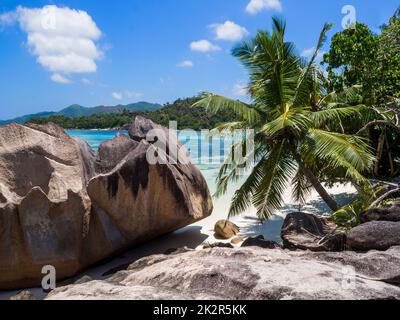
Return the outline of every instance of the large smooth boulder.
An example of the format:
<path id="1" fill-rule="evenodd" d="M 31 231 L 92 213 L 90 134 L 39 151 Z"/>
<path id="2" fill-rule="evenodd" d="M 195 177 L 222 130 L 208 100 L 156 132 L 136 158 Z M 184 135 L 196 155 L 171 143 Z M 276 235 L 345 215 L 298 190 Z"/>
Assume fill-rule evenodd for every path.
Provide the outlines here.
<path id="1" fill-rule="evenodd" d="M 129 245 L 143 242 L 193 223 L 211 214 L 212 204 L 207 185 L 200 172 L 191 165 L 173 165 L 169 164 L 161 165 L 150 165 L 146 158 L 146 151 L 154 147 L 143 140 L 139 145 L 128 154 L 113 171 L 95 177 L 89 182 L 88 192 L 93 208 L 92 214 L 108 227 L 103 229 L 106 239 L 122 245 Z M 99 243 L 94 250 L 104 255 L 108 247 L 113 248 L 113 244 Z"/>
<path id="2" fill-rule="evenodd" d="M 377 221 L 373 221 L 358 226 L 352 229 L 347 235 L 347 245 L 349 249 L 357 251 L 382 250 L 386 250 L 393 246 L 400 246 L 400 222 Z"/>
<path id="3" fill-rule="evenodd" d="M 239 227 L 230 221 L 226 220 L 219 220 L 215 225 L 214 229 L 215 235 L 217 238 L 224 239 L 229 239 L 233 237 L 238 234 L 240 230 Z"/>
<path id="4" fill-rule="evenodd" d="M 366 211 L 366 212 L 361 213 L 360 217 L 362 222 L 364 223 L 374 221 L 385 221 L 400 222 L 400 205 L 399 203 L 395 203 L 394 205 L 386 207 L 376 208 L 371 209 Z"/>
<path id="5" fill-rule="evenodd" d="M 258 247 L 266 249 L 273 249 L 280 248 L 280 245 L 277 243 L 273 241 L 267 240 L 264 238 L 265 237 L 261 235 L 257 237 L 252 237 L 248 238 L 242 243 L 241 247 Z"/>
<path id="6" fill-rule="evenodd" d="M 321 251 L 340 251 L 344 250 L 346 241 L 345 240 L 345 234 L 336 231 L 336 225 L 327 219 L 310 214 L 299 212 L 287 214 L 284 222 L 281 233 L 284 248 L 293 250 L 298 249 L 302 250 Z"/>
<path id="7" fill-rule="evenodd" d="M 87 267 L 137 244 L 175 230 L 209 216 L 212 211 L 212 202 L 207 185 L 199 170 L 191 164 L 170 163 L 150 165 L 147 160 L 147 152 L 156 148 L 144 138 L 135 140 L 126 135 L 119 135 L 112 141 L 103 142 L 98 153 L 94 152 L 86 142 L 69 137 L 62 128 L 52 124 L 44 126 L 11 124 L 0 128 L 0 290 L 37 286 L 41 284 L 43 265 L 55 266 L 58 279 L 70 277 Z M 169 155 L 164 153 L 163 158 L 169 160 Z M 133 127 L 138 126 L 135 121 Z"/>
<path id="8" fill-rule="evenodd" d="M 400 246 L 383 253 L 375 252 L 364 254 L 352 252 L 331 253 L 260 249 L 256 248 L 215 248 L 183 252 L 175 254 L 150 256 L 139 260 L 130 265 L 127 270 L 121 271 L 102 281 L 94 281 L 78 285 L 60 287 L 48 295 L 47 300 L 77 299 L 108 300 L 118 299 L 131 300 L 150 299 L 154 300 L 177 299 L 276 300 L 301 299 L 310 300 L 343 300 L 400 299 L 400 289 L 397 285 L 400 274 L 399 264 L 400 260 Z"/>
<path id="9" fill-rule="evenodd" d="M 91 203 L 85 189 L 91 174 L 85 165 L 88 156 L 81 153 L 82 145 L 67 135 L 64 130 L 55 125 L 41 126 L 26 126 L 12 124 L 0 127 L 0 284 L 0 289 L 34 286 L 40 284 L 43 265 L 52 265 L 56 267 L 58 276 L 62 278 L 75 274 L 82 266 L 80 262 L 84 241 L 88 233 Z"/>

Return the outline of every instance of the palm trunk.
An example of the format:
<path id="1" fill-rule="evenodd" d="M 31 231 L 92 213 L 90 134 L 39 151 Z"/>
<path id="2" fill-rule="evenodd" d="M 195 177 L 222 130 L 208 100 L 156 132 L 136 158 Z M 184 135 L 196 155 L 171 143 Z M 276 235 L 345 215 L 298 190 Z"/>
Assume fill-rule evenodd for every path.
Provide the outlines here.
<path id="1" fill-rule="evenodd" d="M 383 150 L 385 142 L 385 130 L 383 130 L 379 138 L 378 142 L 376 158 L 375 166 L 374 171 L 375 176 L 379 176 L 379 168 L 383 152 Z"/>
<path id="2" fill-rule="evenodd" d="M 390 147 L 389 141 L 387 135 L 386 138 L 386 148 L 388 152 L 389 161 L 391 173 L 391 177 L 394 177 L 395 173 L 395 171 L 393 159 Z"/>
<path id="3" fill-rule="evenodd" d="M 325 189 L 318 179 L 307 165 L 302 162 L 300 162 L 300 166 L 304 173 L 307 178 L 312 185 L 331 210 L 335 212 L 339 210 L 339 206 L 338 204 Z"/>

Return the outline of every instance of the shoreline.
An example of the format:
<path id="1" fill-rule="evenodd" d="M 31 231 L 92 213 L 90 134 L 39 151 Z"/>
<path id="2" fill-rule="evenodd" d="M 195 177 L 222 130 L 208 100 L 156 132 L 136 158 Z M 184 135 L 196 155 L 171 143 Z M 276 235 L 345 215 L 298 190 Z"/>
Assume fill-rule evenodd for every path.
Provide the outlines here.
<path id="1" fill-rule="evenodd" d="M 69 131 L 127 131 L 120 128 L 113 128 L 97 129 L 75 129 L 63 128 L 64 130 Z"/>

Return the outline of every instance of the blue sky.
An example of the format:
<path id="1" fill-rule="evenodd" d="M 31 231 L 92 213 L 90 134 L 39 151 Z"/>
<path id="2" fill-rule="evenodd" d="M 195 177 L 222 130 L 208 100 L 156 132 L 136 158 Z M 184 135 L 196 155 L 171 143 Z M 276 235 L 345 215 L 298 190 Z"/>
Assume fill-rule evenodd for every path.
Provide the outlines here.
<path id="1" fill-rule="evenodd" d="M 247 80 L 246 72 L 230 54 L 230 50 L 238 39 L 254 34 L 257 29 L 271 29 L 271 16 L 278 15 L 284 17 L 288 24 L 287 38 L 296 43 L 299 53 L 305 53 L 314 46 L 323 24 L 327 22 L 336 24 L 329 36 L 342 29 L 342 7 L 351 4 L 356 10 L 357 21 L 367 23 L 374 31 L 391 16 L 400 3 L 396 0 L 332 0 L 328 1 L 316 0 L 106 0 L 23 1 L 2 0 L 0 4 L 0 119 L 6 119 L 29 113 L 51 110 L 56 111 L 75 103 L 87 106 L 124 104 L 141 100 L 160 103 L 171 102 L 177 98 L 192 96 L 202 91 L 210 91 L 237 98 L 243 98 L 241 89 Z M 54 5 L 57 11 L 56 27 L 50 33 L 42 32 L 35 22 L 35 14 L 44 13 L 38 9 L 47 5 Z M 46 26 L 53 26 L 51 19 Z"/>

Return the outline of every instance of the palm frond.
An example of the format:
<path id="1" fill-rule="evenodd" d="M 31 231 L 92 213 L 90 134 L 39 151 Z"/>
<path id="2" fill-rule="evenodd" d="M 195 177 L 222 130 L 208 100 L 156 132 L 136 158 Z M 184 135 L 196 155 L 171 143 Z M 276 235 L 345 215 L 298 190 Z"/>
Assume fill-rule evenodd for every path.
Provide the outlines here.
<path id="1" fill-rule="evenodd" d="M 209 111 L 216 113 L 221 110 L 231 110 L 244 120 L 250 124 L 257 123 L 260 118 L 260 114 L 256 109 L 251 106 L 240 101 L 227 98 L 222 96 L 216 95 L 209 93 L 204 93 L 204 98 L 197 102 L 192 106 L 196 107 L 201 106 L 206 108 Z"/>
<path id="2" fill-rule="evenodd" d="M 334 161 L 336 158 L 338 166 L 341 163 L 351 165 L 356 171 L 365 172 L 371 169 L 374 159 L 369 146 L 363 138 L 355 136 L 330 132 L 318 129 L 309 129 L 308 137 L 311 141 L 311 145 L 308 150 L 314 155 L 316 159 L 325 160 L 329 160 L 335 165 Z"/>
<path id="3" fill-rule="evenodd" d="M 232 52 L 235 57 L 239 58 L 250 73 L 250 79 L 249 92 L 255 104 L 263 106 L 263 111 L 268 113 L 272 110 L 278 108 L 283 112 L 286 104 L 294 94 L 298 80 L 299 70 L 299 59 L 296 53 L 293 43 L 285 42 L 285 23 L 275 18 L 273 22 L 273 29 L 272 33 L 263 31 L 259 31 L 253 40 L 244 42 L 234 48 Z"/>
<path id="4" fill-rule="evenodd" d="M 218 135 L 226 133 L 229 133 L 227 134 L 234 132 L 235 130 L 248 128 L 248 124 L 246 122 L 242 121 L 233 121 L 235 122 L 231 122 L 223 123 L 218 126 L 211 131 L 211 133 L 214 133 Z"/>
<path id="5" fill-rule="evenodd" d="M 298 82 L 296 92 L 293 99 L 293 105 L 302 105 L 304 100 L 305 92 L 309 91 L 309 84 L 307 84 L 307 79 L 310 75 L 310 71 L 312 71 L 315 60 L 318 54 L 326 40 L 326 35 L 328 31 L 332 28 L 333 24 L 325 24 L 321 32 L 318 40 L 317 45 L 311 58 L 307 66 L 303 70 Z"/>
<path id="6" fill-rule="evenodd" d="M 321 99 L 317 104 L 322 105 L 328 103 L 336 103 L 339 101 L 343 104 L 359 104 L 361 101 L 361 94 L 362 86 L 358 85 L 352 85 L 354 86 L 346 87 L 342 88 L 339 92 L 337 91 L 333 91 L 327 94 L 323 97 Z"/>
<path id="7" fill-rule="evenodd" d="M 256 144 L 253 152 L 247 153 L 240 163 L 236 161 L 235 156 L 236 151 L 238 147 L 245 148 L 247 141 L 243 140 L 232 145 L 231 150 L 220 169 L 216 179 L 217 183 L 217 187 L 214 196 L 219 197 L 225 194 L 227 191 L 228 186 L 230 182 L 237 182 L 241 177 L 245 176 L 249 169 L 256 163 L 260 161 L 267 152 L 267 147 L 264 145 Z"/>
<path id="8" fill-rule="evenodd" d="M 264 132 L 268 137 L 272 137 L 282 131 L 289 129 L 298 134 L 307 129 L 310 123 L 309 112 L 302 109 L 290 109 L 278 117 L 274 120 L 269 122 L 262 127 L 261 132 Z"/>
<path id="9" fill-rule="evenodd" d="M 246 180 L 241 186 L 235 193 L 232 199 L 230 208 L 229 213 L 229 218 L 233 217 L 242 213 L 251 206 L 251 197 L 260 183 L 263 177 L 265 168 L 264 166 L 266 161 L 263 157 L 253 169 L 251 173 Z"/>
<path id="10" fill-rule="evenodd" d="M 261 222 L 268 219 L 278 210 L 283 206 L 283 194 L 287 186 L 289 180 L 294 174 L 296 167 L 295 162 L 287 156 L 286 143 L 282 142 L 274 147 L 268 156 L 268 158 L 264 165 L 264 172 L 263 177 L 256 189 L 254 191 L 252 199 L 252 204 L 256 207 L 258 216 Z M 285 157 L 281 156 L 285 153 Z"/>
<path id="11" fill-rule="evenodd" d="M 354 107 L 333 108 L 329 108 L 319 111 L 310 113 L 310 118 L 315 126 L 315 127 L 319 128 L 323 125 L 332 122 L 341 121 L 348 117 L 356 115 L 360 116 L 363 106 L 358 106 Z"/>
<path id="12" fill-rule="evenodd" d="M 306 202 L 307 197 L 310 195 L 313 188 L 301 168 L 299 167 L 296 174 L 293 179 L 292 184 L 293 188 L 292 195 L 293 199 L 300 204 L 305 204 Z"/>
<path id="13" fill-rule="evenodd" d="M 359 185 L 365 185 L 369 184 L 368 179 L 367 179 L 361 174 L 359 170 L 352 165 L 346 158 L 339 154 L 332 153 L 330 157 L 332 159 L 327 159 L 328 161 L 327 163 L 328 167 L 335 168 L 341 168 L 345 170 L 345 178 L 346 178 L 355 183 Z"/>

